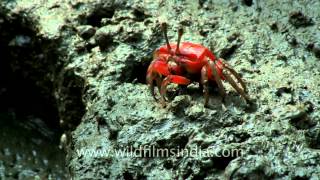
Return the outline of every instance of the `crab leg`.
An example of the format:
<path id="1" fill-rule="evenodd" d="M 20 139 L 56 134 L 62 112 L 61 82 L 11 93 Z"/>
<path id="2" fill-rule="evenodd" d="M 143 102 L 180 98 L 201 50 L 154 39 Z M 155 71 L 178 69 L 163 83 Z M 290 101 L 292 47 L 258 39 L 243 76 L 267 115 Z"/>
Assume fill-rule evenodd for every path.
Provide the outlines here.
<path id="1" fill-rule="evenodd" d="M 243 90 L 245 91 L 243 92 L 247 92 L 247 89 L 245 84 L 238 73 L 223 59 L 220 58 L 219 60 L 223 63 L 225 69 L 229 70 L 229 71 L 236 79 L 241 85 Z"/>
<path id="2" fill-rule="evenodd" d="M 238 85 L 238 83 L 234 80 L 230 74 L 232 74 L 229 69 L 228 70 L 227 68 L 223 70 L 223 75 L 224 75 L 226 79 L 237 92 L 245 99 L 247 103 L 250 103 L 250 99 L 245 92 L 244 88 L 240 88 Z M 234 75 L 233 73 L 234 77 L 237 77 Z"/>
<path id="3" fill-rule="evenodd" d="M 160 75 L 157 79 L 156 77 L 156 82 L 159 93 L 160 93 L 161 88 L 161 84 L 163 80 L 163 77 Z"/>
<path id="4" fill-rule="evenodd" d="M 171 83 L 173 83 L 181 85 L 186 85 L 190 84 L 191 81 L 188 79 L 182 76 L 176 75 L 169 75 L 162 81 L 160 93 L 161 97 L 161 102 L 164 107 L 165 103 L 165 98 L 167 89 L 167 85 Z"/>
<path id="5" fill-rule="evenodd" d="M 205 100 L 204 106 L 206 107 L 208 103 L 209 97 L 208 81 L 208 77 L 207 68 L 205 65 L 203 68 L 202 66 L 201 73 L 201 83 L 203 87 L 203 89 Z"/>
<path id="6" fill-rule="evenodd" d="M 223 86 L 221 78 L 218 73 L 216 67 L 215 62 L 213 61 L 208 60 L 208 63 L 210 68 L 212 72 L 212 74 L 216 83 L 217 83 L 220 95 L 222 96 L 222 101 L 224 102 L 226 94 L 226 92 Z"/>
<path id="7" fill-rule="evenodd" d="M 155 100 L 157 100 L 155 96 L 154 87 L 153 81 L 159 79 L 159 77 L 157 77 L 157 75 L 153 72 L 148 72 L 147 74 L 146 81 L 149 87 L 149 89 L 151 93 L 151 94 Z"/>
<path id="8" fill-rule="evenodd" d="M 246 93 L 247 89 L 245 84 L 238 73 L 223 59 L 220 58 L 219 61 L 220 62 L 223 64 L 224 68 L 222 72 L 223 74 L 226 79 L 237 92 L 245 99 L 247 103 L 249 103 L 251 102 L 250 99 Z M 241 87 L 239 85 L 240 83 Z M 233 79 L 235 78 L 236 80 Z"/>

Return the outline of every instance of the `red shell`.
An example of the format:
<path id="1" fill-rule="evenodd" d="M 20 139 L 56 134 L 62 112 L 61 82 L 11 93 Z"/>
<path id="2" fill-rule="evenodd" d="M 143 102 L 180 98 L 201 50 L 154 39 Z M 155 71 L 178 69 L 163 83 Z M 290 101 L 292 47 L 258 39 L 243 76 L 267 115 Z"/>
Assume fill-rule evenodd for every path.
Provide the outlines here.
<path id="1" fill-rule="evenodd" d="M 207 64 L 207 56 L 211 61 L 215 61 L 218 72 L 221 78 L 224 79 L 224 78 L 221 71 L 222 71 L 223 66 L 222 65 L 219 61 L 216 61 L 216 57 L 214 55 L 209 49 L 204 46 L 203 45 L 189 42 L 181 42 L 180 45 L 179 50 L 180 54 L 175 54 L 176 49 L 177 45 L 176 43 L 170 43 L 171 49 L 171 50 L 175 56 L 179 58 L 179 61 L 183 63 L 188 65 L 186 68 L 188 72 L 188 73 L 195 74 L 200 74 L 201 70 L 202 67 Z M 155 58 L 160 58 L 166 60 L 167 60 L 170 55 L 172 55 L 169 51 L 166 44 L 157 49 L 155 53 Z M 208 72 L 209 74 L 212 72 Z M 211 77 L 208 78 L 211 79 Z"/>

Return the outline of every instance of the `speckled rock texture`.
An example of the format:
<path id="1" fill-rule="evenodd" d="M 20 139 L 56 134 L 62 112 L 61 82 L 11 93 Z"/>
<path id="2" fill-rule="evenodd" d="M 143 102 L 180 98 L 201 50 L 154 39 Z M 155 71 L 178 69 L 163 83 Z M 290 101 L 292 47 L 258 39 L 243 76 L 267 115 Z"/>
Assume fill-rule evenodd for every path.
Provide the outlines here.
<path id="1" fill-rule="evenodd" d="M 64 64 L 62 72 L 81 80 L 68 84 L 68 78 L 62 79 L 69 91 L 74 86 L 82 88 L 81 95 L 67 99 L 71 102 L 81 100 L 85 107 L 81 121 L 75 129 L 68 132 L 69 136 L 66 147 L 69 172 L 76 179 L 85 179 L 89 178 L 102 179 L 106 178 L 115 179 L 318 179 L 320 175 L 320 116 L 319 112 L 320 82 L 320 62 L 319 55 L 320 33 L 320 2 L 316 0 L 304 1 L 288 1 L 214 0 L 184 1 L 166 0 L 124 1 L 116 0 L 103 2 L 91 0 L 67 1 L 49 1 L 43 4 L 22 0 L 14 3 L 6 3 L 6 7 L 14 7 L 11 12 L 24 9 L 28 17 L 35 20 L 37 35 L 51 40 L 59 39 L 60 53 L 58 61 Z M 227 90 L 226 111 L 222 108 L 221 99 L 215 87 L 210 90 L 210 100 L 208 109 L 203 106 L 204 99 L 198 84 L 194 83 L 182 90 L 178 87 L 173 85 L 169 87 L 169 100 L 165 109 L 153 99 L 145 82 L 146 69 L 151 61 L 153 51 L 165 42 L 158 22 L 166 21 L 169 25 L 168 34 L 170 41 L 177 41 L 177 27 L 183 26 L 185 30 L 183 40 L 202 44 L 210 49 L 218 56 L 226 59 L 244 79 L 248 87 L 248 92 L 254 103 L 250 106 L 246 104 L 229 84 L 224 84 Z M 142 147 L 153 147 L 157 149 L 199 149 L 212 153 L 212 156 L 179 156 L 159 157 L 144 155 L 143 157 L 123 156 L 117 154 L 118 150 L 133 152 Z M 58 87 L 56 94 L 57 101 L 64 105 L 59 110 L 63 124 L 74 123 L 73 118 L 77 117 L 77 108 L 71 108 L 69 117 L 68 104 L 64 104 L 63 93 Z M 242 152 L 237 154 L 225 153 L 237 150 Z M 96 155 L 89 152 L 101 152 Z"/>

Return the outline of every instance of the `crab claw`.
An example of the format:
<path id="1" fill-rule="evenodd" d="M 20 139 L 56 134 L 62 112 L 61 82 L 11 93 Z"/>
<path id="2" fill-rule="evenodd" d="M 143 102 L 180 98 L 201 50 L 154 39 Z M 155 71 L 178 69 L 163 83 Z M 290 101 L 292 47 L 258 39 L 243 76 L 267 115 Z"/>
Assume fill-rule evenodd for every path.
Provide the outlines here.
<path id="1" fill-rule="evenodd" d="M 167 63 L 158 58 L 151 62 L 151 63 L 148 68 L 147 72 L 146 81 L 149 87 L 151 93 L 154 99 L 157 100 L 154 90 L 154 81 L 156 81 L 157 86 L 160 93 L 161 84 L 162 80 L 162 75 L 169 75 L 170 73 L 167 66 Z"/>
<path id="2" fill-rule="evenodd" d="M 174 83 L 180 85 L 186 85 L 190 84 L 191 81 L 188 79 L 182 76 L 176 75 L 169 75 L 162 81 L 160 93 L 161 95 L 161 102 L 163 103 L 165 102 L 165 98 L 167 89 L 167 85 L 171 83 Z"/>

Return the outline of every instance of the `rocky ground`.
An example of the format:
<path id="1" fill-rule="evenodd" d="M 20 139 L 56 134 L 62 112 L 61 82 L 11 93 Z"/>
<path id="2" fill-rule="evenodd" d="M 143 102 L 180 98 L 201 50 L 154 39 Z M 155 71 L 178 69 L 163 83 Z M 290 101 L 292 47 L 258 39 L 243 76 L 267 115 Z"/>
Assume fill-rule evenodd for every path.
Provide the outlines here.
<path id="1" fill-rule="evenodd" d="M 45 97 L 55 105 L 59 122 L 65 133 L 62 143 L 67 154 L 68 173 L 76 179 L 96 178 L 125 179 L 265 179 L 317 179 L 320 175 L 320 125 L 319 121 L 320 37 L 320 2 L 316 0 L 304 1 L 281 1 L 221 0 L 177 1 L 173 0 L 145 1 L 122 1 L 118 0 L 103 2 L 91 0 L 67 1 L 51 0 L 45 3 L 36 1 L 18 0 L 20 1 L 3 1 L 0 7 L 0 19 L 2 46 L 8 49 L 9 65 L 16 72 L 21 73 L 34 84 Z M 170 100 L 164 108 L 152 98 L 145 83 L 145 74 L 154 50 L 165 43 L 158 23 L 166 21 L 169 25 L 168 33 L 170 41 L 177 41 L 177 28 L 182 26 L 186 30 L 182 40 L 203 44 L 213 51 L 217 56 L 225 58 L 242 76 L 248 87 L 248 93 L 253 100 L 253 105 L 246 104 L 229 84 L 224 84 L 227 90 L 226 111 L 222 109 L 220 96 L 215 88 L 211 89 L 209 108 L 203 106 L 204 98 L 196 82 L 182 90 L 175 86 L 170 86 L 169 93 Z M 116 150 L 137 152 L 142 147 L 153 147 L 157 149 L 180 149 L 191 150 L 199 147 L 202 151 L 210 152 L 213 156 L 181 156 L 159 157 L 130 157 L 117 155 Z M 21 27 L 28 30 L 27 34 L 23 31 L 9 31 L 15 27 Z M 90 152 L 88 150 L 110 153 L 101 155 L 80 152 Z M 239 150 L 240 154 L 226 154 Z"/>

